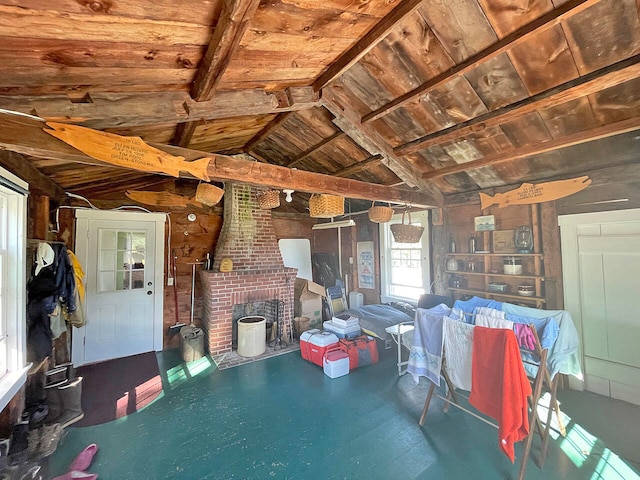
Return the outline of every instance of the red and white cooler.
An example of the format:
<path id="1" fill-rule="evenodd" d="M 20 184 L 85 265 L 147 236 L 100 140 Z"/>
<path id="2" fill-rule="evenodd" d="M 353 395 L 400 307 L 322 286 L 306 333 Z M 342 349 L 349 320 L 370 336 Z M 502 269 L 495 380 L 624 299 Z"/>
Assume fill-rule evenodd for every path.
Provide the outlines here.
<path id="1" fill-rule="evenodd" d="M 337 349 L 335 350 L 328 350 L 324 356 L 323 361 L 323 370 L 326 375 L 331 378 L 337 378 L 349 374 L 349 367 L 350 367 L 348 354 L 341 350 Z"/>
<path id="2" fill-rule="evenodd" d="M 317 329 L 313 329 L 303 332 L 300 338 L 300 349 L 302 358 L 315 364 L 323 368 L 323 358 L 329 347 L 337 345 L 339 340 L 335 334 Z"/>

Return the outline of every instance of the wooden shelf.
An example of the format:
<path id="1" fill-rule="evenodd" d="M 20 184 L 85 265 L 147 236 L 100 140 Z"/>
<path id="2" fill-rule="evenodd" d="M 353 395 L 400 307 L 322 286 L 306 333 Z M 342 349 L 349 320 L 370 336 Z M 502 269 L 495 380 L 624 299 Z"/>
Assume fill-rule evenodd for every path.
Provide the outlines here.
<path id="1" fill-rule="evenodd" d="M 484 276 L 499 277 L 515 279 L 529 279 L 534 280 L 538 279 L 544 281 L 545 277 L 544 276 L 528 275 L 524 274 L 514 275 L 501 273 L 479 272 L 475 272 L 460 270 L 452 271 L 454 270 L 446 270 L 445 273 L 462 275 L 479 276 Z"/>
<path id="2" fill-rule="evenodd" d="M 532 258 L 536 257 L 543 258 L 544 254 L 540 253 L 477 253 L 447 253 L 446 255 L 449 257 L 470 257 L 468 256 L 483 257 L 485 256 L 490 257 L 532 257 Z"/>
<path id="3" fill-rule="evenodd" d="M 516 299 L 522 301 L 528 301 L 538 303 L 545 303 L 545 299 L 541 297 L 531 296 L 525 296 L 516 294 L 492 292 L 484 290 L 472 289 L 468 289 L 448 287 L 451 292 L 457 292 L 465 294 L 470 294 L 478 296 L 493 297 L 507 298 L 512 299 Z"/>

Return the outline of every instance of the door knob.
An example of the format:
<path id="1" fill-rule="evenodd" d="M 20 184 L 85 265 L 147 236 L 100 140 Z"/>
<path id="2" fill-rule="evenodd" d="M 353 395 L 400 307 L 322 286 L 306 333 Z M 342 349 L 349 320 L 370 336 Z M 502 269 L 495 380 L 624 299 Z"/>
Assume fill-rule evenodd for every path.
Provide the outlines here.
<path id="1" fill-rule="evenodd" d="M 150 289 L 148 292 L 147 290 L 147 295 L 152 295 L 153 293 Z"/>

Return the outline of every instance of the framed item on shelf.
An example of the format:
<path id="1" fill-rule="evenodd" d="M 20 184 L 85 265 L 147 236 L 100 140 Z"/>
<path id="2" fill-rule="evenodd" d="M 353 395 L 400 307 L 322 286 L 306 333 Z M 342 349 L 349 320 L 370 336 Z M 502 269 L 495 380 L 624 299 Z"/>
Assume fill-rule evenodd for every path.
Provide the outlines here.
<path id="1" fill-rule="evenodd" d="M 486 215 L 482 216 L 474 217 L 474 221 L 475 231 L 495 231 L 495 219 L 493 215 Z"/>
<path id="2" fill-rule="evenodd" d="M 515 244 L 514 230 L 497 230 L 493 232 L 493 253 L 517 253 L 517 248 Z"/>

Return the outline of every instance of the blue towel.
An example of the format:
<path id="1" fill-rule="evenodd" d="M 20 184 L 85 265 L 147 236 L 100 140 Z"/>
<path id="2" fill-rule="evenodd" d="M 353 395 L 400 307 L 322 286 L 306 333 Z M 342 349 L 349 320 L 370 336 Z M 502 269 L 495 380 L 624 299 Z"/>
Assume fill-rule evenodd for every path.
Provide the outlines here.
<path id="1" fill-rule="evenodd" d="M 556 320 L 552 317 L 539 318 L 527 317 L 510 313 L 506 313 L 505 318 L 514 322 L 515 323 L 526 324 L 528 325 L 533 324 L 543 349 L 551 349 L 556 341 L 560 328 Z"/>
<path id="2" fill-rule="evenodd" d="M 545 310 L 504 303 L 501 309 L 507 314 L 538 319 L 552 318 L 556 321 L 559 327 L 557 337 L 555 341 L 549 350 L 547 363 L 552 378 L 558 373 L 576 376 L 578 378 L 582 378 L 581 366 L 578 355 L 579 341 L 577 332 L 569 312 L 564 310 Z"/>
<path id="3" fill-rule="evenodd" d="M 459 309 L 468 314 L 474 314 L 476 308 L 481 307 L 493 308 L 497 310 L 503 310 L 502 308 L 503 302 L 499 302 L 495 300 L 486 299 L 474 296 L 470 299 L 465 301 L 460 300 L 456 300 L 453 307 Z M 465 323 L 473 323 L 473 318 L 466 314 L 465 319 Z"/>

